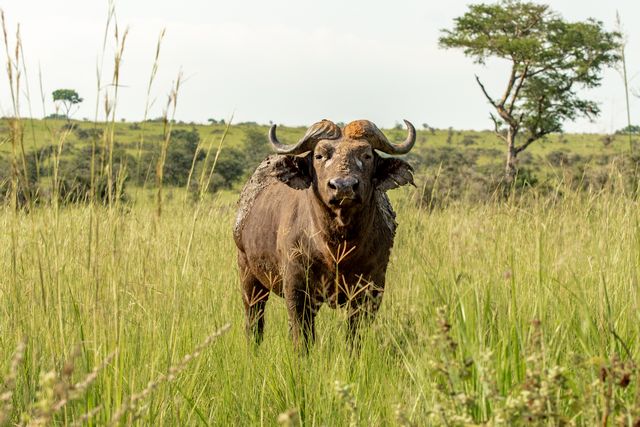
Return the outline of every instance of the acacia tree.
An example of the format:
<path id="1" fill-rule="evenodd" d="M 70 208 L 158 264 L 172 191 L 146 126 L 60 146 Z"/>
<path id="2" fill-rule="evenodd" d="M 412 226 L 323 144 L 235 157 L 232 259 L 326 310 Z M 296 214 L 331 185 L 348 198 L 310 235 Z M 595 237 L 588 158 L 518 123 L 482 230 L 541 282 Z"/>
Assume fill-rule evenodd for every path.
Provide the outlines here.
<path id="1" fill-rule="evenodd" d="M 514 0 L 503 0 L 496 4 L 481 4 L 471 5 L 465 14 L 455 19 L 454 29 L 442 31 L 443 35 L 439 40 L 440 46 L 446 48 L 460 48 L 477 63 L 484 65 L 487 58 L 494 57 L 508 61 L 511 65 L 503 95 L 498 98 L 491 96 L 478 76 L 476 80 L 483 94 L 498 114 L 490 113 L 496 134 L 506 143 L 506 163 L 505 172 L 507 183 L 512 182 L 517 172 L 517 156 L 534 142 L 548 134 L 562 131 L 563 122 L 583 116 L 591 119 L 599 114 L 598 105 L 593 101 L 582 98 L 578 93 L 580 89 L 598 87 L 601 81 L 601 70 L 618 62 L 619 33 L 605 31 L 601 22 L 590 19 L 584 22 L 566 22 L 546 5 Z"/>
<path id="2" fill-rule="evenodd" d="M 82 102 L 83 100 L 75 90 L 71 89 L 59 89 L 52 92 L 53 101 L 63 106 L 65 110 L 65 115 L 68 123 L 70 119 L 70 113 L 73 106 Z"/>

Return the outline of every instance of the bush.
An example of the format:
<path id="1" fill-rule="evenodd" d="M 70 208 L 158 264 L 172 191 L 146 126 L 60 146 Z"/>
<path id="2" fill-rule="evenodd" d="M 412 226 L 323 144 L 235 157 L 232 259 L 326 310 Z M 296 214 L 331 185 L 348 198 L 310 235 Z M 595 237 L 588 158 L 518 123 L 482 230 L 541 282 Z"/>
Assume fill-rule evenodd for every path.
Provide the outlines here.
<path id="1" fill-rule="evenodd" d="M 607 162 L 597 162 L 593 164 L 582 163 L 571 169 L 566 178 L 573 189 L 591 192 L 609 191 L 616 192 L 622 192 L 629 195 L 637 196 L 640 179 L 640 157 L 636 155 L 631 157 L 621 155 L 619 156 L 607 156 Z"/>
<path id="2" fill-rule="evenodd" d="M 236 148 L 229 148 L 222 151 L 216 164 L 215 169 L 214 176 L 210 185 L 209 190 L 213 192 L 217 191 L 223 188 L 230 188 L 235 183 L 241 180 L 247 173 L 247 165 L 246 154 L 242 151 Z"/>
<path id="3" fill-rule="evenodd" d="M 634 134 L 640 134 L 640 125 L 629 125 L 625 127 L 616 131 L 615 133 L 618 134 L 625 134 L 629 133 Z"/>
<path id="4" fill-rule="evenodd" d="M 27 205 L 29 201 L 36 202 L 39 196 L 40 190 L 38 183 L 38 171 L 35 154 L 32 151 L 25 153 L 26 173 L 26 180 L 22 162 L 18 159 L 17 168 L 15 174 L 17 185 L 17 198 L 19 207 Z M 0 153 L 0 202 L 8 202 L 12 195 L 12 182 L 14 175 L 14 167 L 10 155 Z"/>
<path id="5" fill-rule="evenodd" d="M 612 135 L 606 135 L 602 137 L 601 136 L 601 141 L 605 147 L 609 146 L 612 142 L 614 142 L 615 137 Z"/>
<path id="6" fill-rule="evenodd" d="M 546 159 L 549 164 L 555 167 L 568 166 L 585 161 L 581 155 L 559 150 L 555 150 L 546 155 Z"/>
<path id="7" fill-rule="evenodd" d="M 475 148 L 462 151 L 448 146 L 436 148 L 431 148 L 407 155 L 406 160 L 413 165 L 417 172 L 416 181 L 421 190 L 417 205 L 431 209 L 444 207 L 454 202 L 465 200 L 475 202 L 486 201 L 494 197 L 502 178 L 502 169 L 493 163 L 479 168 L 477 161 L 480 156 L 494 157 L 498 150 Z"/>
<path id="8" fill-rule="evenodd" d="M 420 198 L 418 200 L 418 205 L 424 208 L 432 209 L 443 208 L 455 202 L 466 201 L 476 203 L 481 202 L 485 202 L 492 199 L 498 190 L 501 177 L 499 173 L 485 174 L 471 168 L 464 167 L 459 169 L 447 168 L 417 179 L 423 182 Z"/>
<path id="9" fill-rule="evenodd" d="M 208 191 L 215 192 L 221 189 L 228 189 L 246 180 L 255 169 L 268 155 L 272 153 L 267 137 L 267 133 L 263 128 L 250 124 L 244 128 L 245 135 L 239 148 L 233 147 L 222 149 Z"/>
<path id="10" fill-rule="evenodd" d="M 246 162 L 246 169 L 252 172 L 268 155 L 272 153 L 271 147 L 268 140 L 266 131 L 260 128 L 251 126 L 245 129 L 245 136 L 242 143 L 242 149 Z"/>
<path id="11" fill-rule="evenodd" d="M 478 137 L 473 135 L 464 135 L 464 136 L 461 141 L 461 144 L 465 146 L 475 145 L 477 142 Z"/>
<path id="12" fill-rule="evenodd" d="M 194 128 L 188 131 L 183 129 L 174 130 L 171 135 L 171 139 L 168 145 L 163 172 L 163 182 L 168 185 L 182 186 L 186 185 L 187 181 L 194 159 L 200 139 L 197 129 Z M 159 140 L 156 144 L 148 143 L 143 146 L 144 152 L 140 161 L 140 165 L 136 165 L 135 172 L 136 174 L 135 179 L 138 184 L 145 184 L 148 178 L 148 171 L 155 171 L 156 166 L 160 157 L 160 147 L 163 142 Z M 204 159 L 205 154 L 202 151 L 197 154 L 196 162 Z"/>
<path id="13" fill-rule="evenodd" d="M 108 203 L 109 192 L 108 177 L 103 173 L 107 158 L 107 154 L 102 147 L 97 147 L 94 154 L 91 146 L 84 146 L 74 155 L 61 159 L 58 175 L 59 183 L 58 188 L 60 201 L 67 203 L 78 203 L 90 201 L 91 192 L 91 165 L 93 156 L 95 163 L 94 175 L 96 200 L 104 203 Z M 129 155 L 121 145 L 115 143 L 113 155 L 114 162 L 112 175 L 111 194 L 116 195 L 118 188 L 120 188 L 119 200 L 126 200 L 126 184 L 127 176 L 123 172 L 128 171 L 128 166 L 134 164 L 133 158 Z"/>
<path id="14" fill-rule="evenodd" d="M 83 140 L 90 139 L 97 140 L 102 138 L 105 129 L 99 128 L 94 128 L 84 129 L 77 126 L 74 131 L 75 134 L 78 139 Z"/>
<path id="15" fill-rule="evenodd" d="M 67 116 L 63 114 L 62 114 L 53 113 L 46 116 L 45 119 L 60 120 L 67 120 Z"/>

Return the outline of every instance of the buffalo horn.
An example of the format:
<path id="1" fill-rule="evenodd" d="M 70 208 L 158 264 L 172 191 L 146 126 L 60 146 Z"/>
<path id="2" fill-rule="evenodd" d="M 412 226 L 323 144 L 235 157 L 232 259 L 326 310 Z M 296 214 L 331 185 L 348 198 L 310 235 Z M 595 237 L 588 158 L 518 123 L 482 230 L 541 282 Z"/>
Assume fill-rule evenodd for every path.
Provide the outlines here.
<path id="1" fill-rule="evenodd" d="M 325 139 L 338 139 L 341 134 L 340 128 L 332 122 L 328 120 L 324 120 L 316 123 L 310 127 L 302 138 L 295 145 L 289 145 L 283 144 L 277 139 L 276 132 L 276 124 L 272 125 L 269 131 L 269 140 L 278 154 L 283 154 L 296 155 L 313 150 L 318 141 Z"/>
<path id="2" fill-rule="evenodd" d="M 404 142 L 397 144 L 391 143 L 381 131 L 376 126 L 373 140 L 371 141 L 372 145 L 372 148 L 388 154 L 397 155 L 409 153 L 416 141 L 416 132 L 414 127 L 408 120 L 403 120 L 407 127 L 408 133 L 407 137 Z"/>

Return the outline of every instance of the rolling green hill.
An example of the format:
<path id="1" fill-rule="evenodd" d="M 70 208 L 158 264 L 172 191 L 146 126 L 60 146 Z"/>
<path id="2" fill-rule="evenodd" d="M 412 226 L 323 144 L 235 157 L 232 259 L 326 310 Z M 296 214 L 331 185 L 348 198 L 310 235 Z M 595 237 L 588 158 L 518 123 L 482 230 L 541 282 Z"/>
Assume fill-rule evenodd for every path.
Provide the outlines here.
<path id="1" fill-rule="evenodd" d="M 155 186 L 157 166 L 168 129 L 161 120 L 140 123 L 118 122 L 113 124 L 78 121 L 25 119 L 20 122 L 24 153 L 24 163 L 21 158 L 22 148 L 17 144 L 18 164 L 26 168 L 31 185 L 42 195 L 52 186 L 53 177 L 57 177 L 63 196 L 74 200 L 84 198 L 90 183 L 92 166 L 96 177 L 100 176 L 111 161 L 114 176 L 118 175 L 127 189 Z M 490 131 L 467 131 L 427 128 L 418 131 L 418 142 L 408 157 L 416 169 L 418 186 L 422 186 L 427 203 L 442 203 L 463 198 L 485 200 L 494 193 L 502 178 L 504 155 L 502 142 Z M 196 188 L 201 177 L 207 177 L 219 145 L 221 149 L 208 190 L 237 189 L 261 160 L 271 152 L 267 139 L 268 126 L 248 122 L 226 126 L 225 124 L 170 123 L 171 137 L 168 142 L 163 182 L 167 186 Z M 520 155 L 520 185 L 540 188 L 547 192 L 568 179 L 577 188 L 596 190 L 607 184 L 613 168 L 627 176 L 636 177 L 638 158 L 629 155 L 628 139 L 625 135 L 556 134 L 536 143 Z M 0 185 L 7 188 L 11 176 L 12 140 L 9 119 L 1 119 L 0 124 Z M 280 126 L 277 134 L 282 141 L 293 143 L 304 134 L 306 128 Z M 406 130 L 398 126 L 384 131 L 392 141 L 404 139 Z"/>

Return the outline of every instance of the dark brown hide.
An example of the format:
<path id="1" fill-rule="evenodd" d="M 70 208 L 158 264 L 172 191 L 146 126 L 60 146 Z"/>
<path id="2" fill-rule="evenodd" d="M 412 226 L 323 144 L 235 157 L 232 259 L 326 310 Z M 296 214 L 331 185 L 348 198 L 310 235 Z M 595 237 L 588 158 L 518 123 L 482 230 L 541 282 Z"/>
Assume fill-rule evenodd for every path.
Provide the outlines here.
<path id="1" fill-rule="evenodd" d="M 263 333 L 265 304 L 271 292 L 285 298 L 289 315 L 290 330 L 296 346 L 314 340 L 314 316 L 324 302 L 334 308 L 341 306 L 348 308 L 351 337 L 355 337 L 357 326 L 363 318 L 370 318 L 378 309 L 385 284 L 385 276 L 396 228 L 395 215 L 385 191 L 413 182 L 412 167 L 401 159 L 382 157 L 374 149 L 384 148 L 408 151 L 415 141 L 415 131 L 409 122 L 410 135 L 403 145 L 392 146 L 372 122 L 363 121 L 352 122 L 342 130 L 330 121 L 325 120 L 311 126 L 301 141 L 294 146 L 286 146 L 277 141 L 273 127 L 269 137 L 278 152 L 297 153 L 270 156 L 260 164 L 242 191 L 234 232 L 249 334 L 259 343 Z"/>

